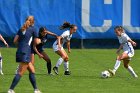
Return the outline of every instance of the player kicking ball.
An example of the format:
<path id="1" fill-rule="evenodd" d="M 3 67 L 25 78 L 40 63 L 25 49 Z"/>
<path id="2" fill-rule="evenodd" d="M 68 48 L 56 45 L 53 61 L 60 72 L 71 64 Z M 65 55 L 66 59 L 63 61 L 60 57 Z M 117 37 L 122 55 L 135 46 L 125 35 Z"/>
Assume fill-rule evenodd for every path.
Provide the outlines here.
<path id="1" fill-rule="evenodd" d="M 120 46 L 116 53 L 118 54 L 117 58 L 116 63 L 113 70 L 109 69 L 109 72 L 114 76 L 116 72 L 120 65 L 121 61 L 123 61 L 124 65 L 124 66 L 130 73 L 133 77 L 137 78 L 138 77 L 136 73 L 135 73 L 133 69 L 129 64 L 129 63 L 131 59 L 134 55 L 134 51 L 133 46 L 136 46 L 136 43 L 132 40 L 130 38 L 125 32 L 122 26 L 116 26 L 115 29 L 114 29 L 119 41 L 120 45 Z M 123 49 L 123 53 L 121 55 L 120 53 L 121 49 Z"/>

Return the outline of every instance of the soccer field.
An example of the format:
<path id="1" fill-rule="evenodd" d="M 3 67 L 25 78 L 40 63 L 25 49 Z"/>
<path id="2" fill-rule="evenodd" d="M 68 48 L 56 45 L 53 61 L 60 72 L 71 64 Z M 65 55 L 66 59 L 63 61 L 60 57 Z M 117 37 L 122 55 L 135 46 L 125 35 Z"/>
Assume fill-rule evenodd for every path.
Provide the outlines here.
<path id="1" fill-rule="evenodd" d="M 110 68 L 112 69 L 115 63 L 116 54 L 115 53 L 115 49 L 72 49 L 70 55 L 69 53 L 70 63 L 70 69 L 72 73 L 70 76 L 64 76 L 63 63 L 60 67 L 59 71 L 60 75 L 50 76 L 46 75 L 46 63 L 36 55 L 35 60 L 36 77 L 37 81 L 38 88 L 43 92 L 41 93 L 140 93 L 140 79 L 138 78 L 133 78 L 123 66 L 122 63 L 118 71 L 114 77 L 106 79 L 102 79 L 100 76 L 101 72 Z M 13 79 L 16 68 L 18 64 L 15 61 L 15 54 L 16 48 L 1 48 L 1 52 L 3 57 L 3 69 L 4 75 L 0 77 L 0 93 L 7 93 L 7 91 Z M 29 81 L 28 76 L 28 70 L 21 79 L 19 83 L 16 87 L 15 90 L 16 93 L 33 93 L 33 89 Z M 132 60 L 131 65 L 134 69 L 136 73 L 140 76 L 140 50 L 135 50 L 135 55 Z M 54 53 L 52 49 L 45 49 L 46 53 L 47 52 L 51 59 L 53 67 L 55 65 L 57 60 L 59 57 Z"/>

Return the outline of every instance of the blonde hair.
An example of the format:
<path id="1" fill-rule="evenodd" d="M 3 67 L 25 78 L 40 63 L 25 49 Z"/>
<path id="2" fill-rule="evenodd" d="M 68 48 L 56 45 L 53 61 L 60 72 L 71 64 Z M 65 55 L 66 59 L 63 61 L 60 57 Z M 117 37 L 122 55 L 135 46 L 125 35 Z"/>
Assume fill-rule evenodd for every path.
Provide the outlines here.
<path id="1" fill-rule="evenodd" d="M 21 28 L 21 31 L 25 31 L 30 25 L 30 21 L 27 20 Z"/>
<path id="2" fill-rule="evenodd" d="M 25 22 L 21 28 L 21 31 L 25 31 L 29 26 L 33 26 L 34 24 L 34 16 L 29 16 L 27 17 Z"/>
<path id="3" fill-rule="evenodd" d="M 30 26 L 33 26 L 34 24 L 34 16 L 28 16 L 26 20 L 27 22 L 27 20 L 30 21 Z"/>

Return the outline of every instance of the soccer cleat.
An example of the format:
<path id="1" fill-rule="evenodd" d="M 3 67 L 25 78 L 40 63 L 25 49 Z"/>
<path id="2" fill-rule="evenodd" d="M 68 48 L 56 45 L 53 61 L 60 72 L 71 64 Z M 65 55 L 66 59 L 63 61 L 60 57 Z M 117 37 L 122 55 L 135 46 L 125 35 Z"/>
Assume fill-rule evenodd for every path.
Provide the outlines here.
<path id="1" fill-rule="evenodd" d="M 8 93 L 15 93 L 14 90 L 10 89 L 9 88 Z"/>
<path id="2" fill-rule="evenodd" d="M 111 75 L 114 76 L 115 74 L 116 73 L 112 70 L 110 69 L 108 70 Z"/>
<path id="3" fill-rule="evenodd" d="M 70 71 L 66 71 L 65 70 L 64 75 L 70 75 L 72 73 Z"/>
<path id="4" fill-rule="evenodd" d="M 138 78 L 138 75 L 135 75 L 134 78 Z"/>
<path id="5" fill-rule="evenodd" d="M 34 92 L 35 93 L 42 93 L 39 89 L 35 89 Z"/>
<path id="6" fill-rule="evenodd" d="M 0 72 L 1 75 L 4 75 L 3 72 Z"/>
<path id="7" fill-rule="evenodd" d="M 54 67 L 53 69 L 56 75 L 58 75 L 58 67 Z"/>

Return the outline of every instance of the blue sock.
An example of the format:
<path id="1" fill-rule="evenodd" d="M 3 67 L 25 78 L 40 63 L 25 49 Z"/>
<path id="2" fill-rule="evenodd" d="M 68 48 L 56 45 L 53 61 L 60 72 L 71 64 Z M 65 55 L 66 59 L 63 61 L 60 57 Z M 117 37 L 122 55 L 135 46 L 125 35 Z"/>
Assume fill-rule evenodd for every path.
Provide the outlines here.
<path id="1" fill-rule="evenodd" d="M 35 76 L 34 73 L 29 73 L 29 78 L 32 85 L 34 89 L 37 89 Z"/>
<path id="2" fill-rule="evenodd" d="M 16 74 L 14 78 L 10 87 L 10 89 L 14 89 L 15 87 L 18 83 L 21 77 L 19 74 Z"/>

